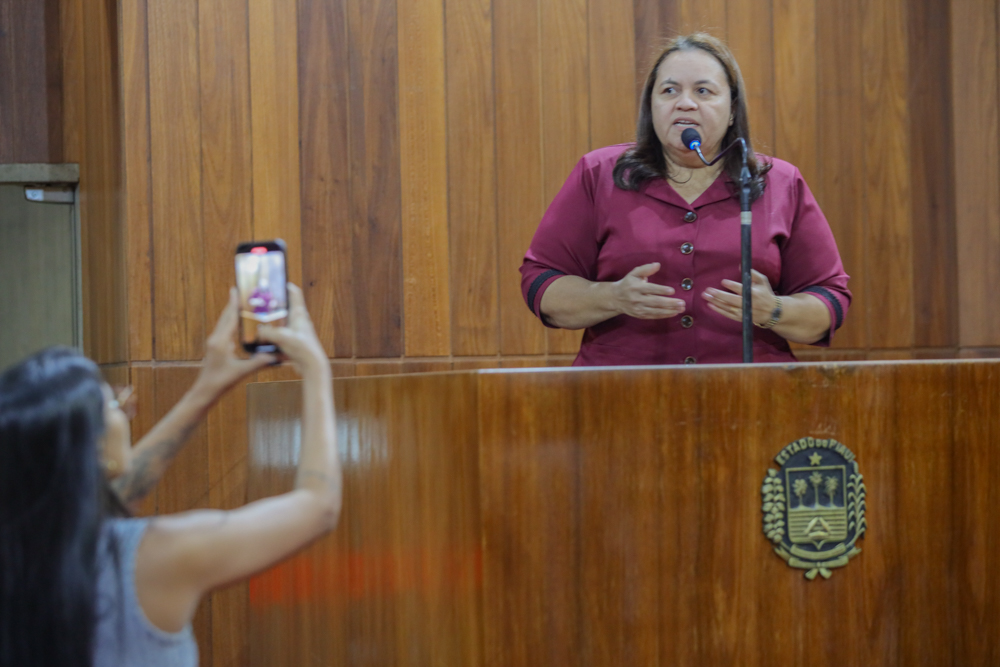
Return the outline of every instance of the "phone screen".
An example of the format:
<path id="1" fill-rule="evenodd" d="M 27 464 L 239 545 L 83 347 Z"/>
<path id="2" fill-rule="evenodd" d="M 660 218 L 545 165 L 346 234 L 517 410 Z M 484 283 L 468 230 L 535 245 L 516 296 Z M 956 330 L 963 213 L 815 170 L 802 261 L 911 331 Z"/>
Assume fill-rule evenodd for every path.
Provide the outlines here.
<path id="1" fill-rule="evenodd" d="M 271 352 L 277 349 L 275 345 L 259 341 L 256 328 L 262 324 L 282 327 L 287 323 L 288 311 L 285 253 L 277 242 L 260 242 L 240 245 L 235 258 L 237 284 L 239 295 L 240 321 L 240 340 L 245 350 Z"/>

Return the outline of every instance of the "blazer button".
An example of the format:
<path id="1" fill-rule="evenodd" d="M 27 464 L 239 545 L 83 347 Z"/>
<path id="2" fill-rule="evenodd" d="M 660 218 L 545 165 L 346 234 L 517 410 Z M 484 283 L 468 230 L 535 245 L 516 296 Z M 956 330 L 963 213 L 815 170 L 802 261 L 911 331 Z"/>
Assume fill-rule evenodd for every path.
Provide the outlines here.
<path id="1" fill-rule="evenodd" d="M 694 248 L 693 244 L 689 242 L 686 242 L 681 245 L 680 249 L 683 255 L 687 255 L 691 254 Z"/>
<path id="2" fill-rule="evenodd" d="M 681 288 L 684 290 L 692 290 L 693 282 L 691 278 L 686 278 L 681 281 Z"/>
<path id="3" fill-rule="evenodd" d="M 684 364 L 688 365 L 695 364 L 696 362 L 696 358 L 692 356 L 689 356 L 684 359 Z"/>
<path id="4" fill-rule="evenodd" d="M 693 211 L 687 211 L 684 216 L 684 221 L 688 223 L 692 223 L 696 221 L 698 217 L 697 213 Z"/>
<path id="5" fill-rule="evenodd" d="M 683 328 L 687 329 L 693 326 L 693 317 L 689 315 L 686 315 L 681 318 L 681 324 Z"/>

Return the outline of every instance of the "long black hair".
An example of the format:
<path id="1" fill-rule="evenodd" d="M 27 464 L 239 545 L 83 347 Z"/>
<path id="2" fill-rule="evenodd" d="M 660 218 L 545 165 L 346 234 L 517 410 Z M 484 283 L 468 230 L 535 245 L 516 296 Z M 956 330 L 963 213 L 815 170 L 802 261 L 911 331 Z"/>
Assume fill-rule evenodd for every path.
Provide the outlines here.
<path id="1" fill-rule="evenodd" d="M 88 666 L 92 664 L 98 543 L 107 500 L 107 486 L 99 464 L 98 447 L 105 428 L 103 382 L 97 365 L 69 348 L 49 348 L 25 360 L 0 375 L 0 667 L 44 665 Z"/>
<path id="2" fill-rule="evenodd" d="M 706 33 L 696 33 L 671 39 L 656 59 L 647 77 L 640 102 L 635 145 L 620 156 L 613 171 L 614 182 L 620 189 L 637 190 L 648 180 L 669 177 L 669 168 L 654 127 L 652 115 L 652 95 L 659 67 L 670 54 L 679 51 L 699 49 L 715 57 L 725 71 L 731 94 L 731 105 L 734 121 L 727 131 L 722 143 L 724 148 L 741 136 L 745 141 L 748 151 L 748 165 L 751 175 L 751 203 L 761 196 L 765 185 L 764 176 L 773 165 L 756 159 L 752 144 L 745 86 L 740 70 L 735 58 L 723 42 Z M 742 164 L 740 152 L 733 148 L 722 161 L 732 183 L 738 183 Z"/>

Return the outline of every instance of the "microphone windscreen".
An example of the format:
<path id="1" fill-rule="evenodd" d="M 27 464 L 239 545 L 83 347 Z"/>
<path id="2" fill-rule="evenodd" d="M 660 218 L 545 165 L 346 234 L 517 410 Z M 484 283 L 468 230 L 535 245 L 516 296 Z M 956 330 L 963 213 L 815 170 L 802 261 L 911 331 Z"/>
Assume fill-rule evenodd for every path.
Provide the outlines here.
<path id="1" fill-rule="evenodd" d="M 694 148 L 693 144 L 697 143 L 700 147 L 701 141 L 700 133 L 693 128 L 688 128 L 683 130 L 681 138 L 683 143 L 689 150 L 693 150 Z"/>

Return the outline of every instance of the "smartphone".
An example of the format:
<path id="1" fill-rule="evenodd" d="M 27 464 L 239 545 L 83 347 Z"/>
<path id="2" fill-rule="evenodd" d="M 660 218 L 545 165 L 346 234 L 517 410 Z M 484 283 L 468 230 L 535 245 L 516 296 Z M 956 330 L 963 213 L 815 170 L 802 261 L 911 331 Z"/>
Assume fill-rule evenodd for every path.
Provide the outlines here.
<path id="1" fill-rule="evenodd" d="M 278 347 L 272 343 L 259 340 L 257 333 L 258 326 L 265 324 L 277 327 L 286 326 L 288 315 L 287 276 L 286 263 L 286 245 L 280 238 L 270 241 L 258 241 L 242 243 L 237 247 L 235 258 L 236 282 L 239 294 L 240 324 L 240 341 L 246 352 L 278 352 Z"/>

